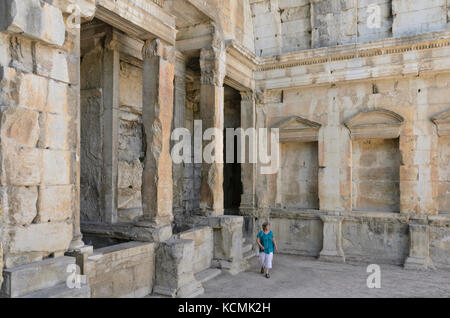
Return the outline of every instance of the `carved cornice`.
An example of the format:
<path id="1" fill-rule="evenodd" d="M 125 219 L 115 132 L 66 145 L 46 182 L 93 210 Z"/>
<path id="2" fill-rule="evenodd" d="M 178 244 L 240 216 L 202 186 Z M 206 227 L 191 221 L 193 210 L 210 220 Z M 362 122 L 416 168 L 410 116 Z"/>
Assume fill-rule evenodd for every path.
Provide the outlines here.
<path id="1" fill-rule="evenodd" d="M 256 62 L 256 71 L 268 71 L 293 67 L 320 64 L 331 62 L 348 60 L 367 57 L 395 54 L 445 47 L 450 47 L 450 31 L 441 31 L 427 34 L 387 39 L 377 41 L 362 43 L 312 49 L 306 50 L 299 52 L 289 53 L 273 57 L 259 58 Z"/>
<path id="2" fill-rule="evenodd" d="M 149 40 L 145 41 L 143 46 L 142 49 L 142 56 L 144 60 L 148 58 L 156 57 L 160 57 L 164 59 L 169 61 L 170 63 L 174 63 L 175 57 L 175 50 L 173 46 L 164 44 L 161 40 L 157 39 L 152 39 L 154 40 Z"/>
<path id="3" fill-rule="evenodd" d="M 277 120 L 274 124 L 270 125 L 270 128 L 279 128 L 279 142 L 308 142 L 317 141 L 318 139 L 319 130 L 321 126 L 321 124 L 296 115 L 293 115 L 282 118 L 281 120 Z"/>
<path id="4" fill-rule="evenodd" d="M 396 113 L 385 109 L 372 109 L 368 110 L 362 111 L 345 121 L 344 124 L 350 131 L 352 140 L 365 139 L 388 139 L 399 138 L 401 127 L 404 121 L 403 117 Z"/>
<path id="5" fill-rule="evenodd" d="M 437 127 L 438 135 L 441 136 L 450 136 L 450 109 L 449 109 L 433 117 L 432 118 L 433 123 L 434 122 Z"/>

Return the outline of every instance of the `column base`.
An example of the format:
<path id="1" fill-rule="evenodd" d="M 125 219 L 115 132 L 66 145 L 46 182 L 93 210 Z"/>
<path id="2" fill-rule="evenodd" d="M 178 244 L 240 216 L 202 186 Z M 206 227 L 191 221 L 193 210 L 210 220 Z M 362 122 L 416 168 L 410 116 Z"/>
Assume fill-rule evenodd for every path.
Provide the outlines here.
<path id="1" fill-rule="evenodd" d="M 242 272 L 248 270 L 250 267 L 250 265 L 245 259 L 237 260 L 230 261 L 217 259 L 212 261 L 212 267 L 215 267 L 221 269 L 226 272 L 227 272 L 232 275 L 235 275 Z"/>
<path id="2" fill-rule="evenodd" d="M 411 270 L 434 270 L 436 269 L 430 257 L 408 257 L 405 262 L 404 265 L 404 269 Z"/>
<path id="3" fill-rule="evenodd" d="M 69 246 L 68 251 L 76 251 L 81 249 L 85 246 L 84 242 L 83 242 L 81 237 L 77 239 L 76 239 L 71 242 Z"/>
<path id="4" fill-rule="evenodd" d="M 335 251 L 321 251 L 318 259 L 320 261 L 328 262 L 341 263 L 345 263 L 345 257 L 342 252 L 342 254 L 338 253 Z"/>
<path id="5" fill-rule="evenodd" d="M 153 294 L 160 295 L 173 298 L 193 298 L 200 295 L 204 293 L 204 289 L 199 281 L 193 281 L 177 289 L 165 287 L 166 286 L 155 286 L 153 289 Z"/>

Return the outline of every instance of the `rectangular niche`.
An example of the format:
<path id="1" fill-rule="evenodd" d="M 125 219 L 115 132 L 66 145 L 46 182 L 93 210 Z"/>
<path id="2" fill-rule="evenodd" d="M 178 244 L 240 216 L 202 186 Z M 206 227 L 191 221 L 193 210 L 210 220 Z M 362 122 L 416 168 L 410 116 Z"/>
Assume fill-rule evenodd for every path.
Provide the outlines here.
<path id="1" fill-rule="evenodd" d="M 442 213 L 450 213 L 450 136 L 443 136 L 439 137 L 438 152 L 438 178 L 439 182 L 438 189 L 438 195 L 439 211 Z"/>
<path id="2" fill-rule="evenodd" d="M 287 208 L 315 209 L 319 209 L 318 184 L 318 142 L 289 142 L 280 144 L 280 162 L 281 160 L 280 171 L 279 190 L 281 193 L 281 206 Z"/>
<path id="3" fill-rule="evenodd" d="M 357 139 L 352 141 L 352 198 L 353 210 L 370 211 L 399 212 L 400 208 L 400 198 L 399 175 L 401 160 L 401 156 L 399 148 L 399 138 L 393 139 Z"/>

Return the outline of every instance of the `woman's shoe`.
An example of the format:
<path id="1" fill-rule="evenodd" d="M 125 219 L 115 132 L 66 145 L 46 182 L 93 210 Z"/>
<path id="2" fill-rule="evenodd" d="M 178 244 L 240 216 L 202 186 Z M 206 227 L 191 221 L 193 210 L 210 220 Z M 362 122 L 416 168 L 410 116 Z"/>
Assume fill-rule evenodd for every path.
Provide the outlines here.
<path id="1" fill-rule="evenodd" d="M 261 272 L 260 270 L 261 274 L 264 274 L 264 267 L 261 267 Z"/>
<path id="2" fill-rule="evenodd" d="M 269 279 L 270 278 L 270 274 L 268 273 L 266 273 L 265 277 Z"/>

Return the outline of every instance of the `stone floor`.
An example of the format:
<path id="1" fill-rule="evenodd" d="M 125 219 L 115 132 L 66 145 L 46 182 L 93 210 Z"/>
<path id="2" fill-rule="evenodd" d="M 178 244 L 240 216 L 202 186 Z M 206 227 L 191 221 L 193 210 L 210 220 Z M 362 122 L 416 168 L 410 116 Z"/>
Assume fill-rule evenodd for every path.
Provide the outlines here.
<path id="1" fill-rule="evenodd" d="M 289 255 L 275 255 L 271 278 L 267 279 L 260 274 L 256 258 L 252 258 L 252 267 L 247 271 L 234 276 L 224 273 L 214 279 L 204 283 L 205 292 L 201 297 L 225 298 L 230 297 L 236 298 L 243 297 L 332 297 L 450 297 L 450 271 L 439 270 L 426 272 L 405 270 L 401 267 L 381 264 L 381 289 L 369 289 L 366 283 L 367 277 L 371 274 L 366 272 L 367 265 L 360 264 L 356 265 L 321 262 L 315 259 Z"/>

